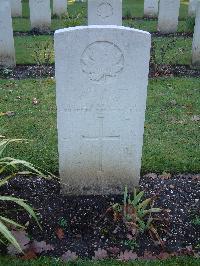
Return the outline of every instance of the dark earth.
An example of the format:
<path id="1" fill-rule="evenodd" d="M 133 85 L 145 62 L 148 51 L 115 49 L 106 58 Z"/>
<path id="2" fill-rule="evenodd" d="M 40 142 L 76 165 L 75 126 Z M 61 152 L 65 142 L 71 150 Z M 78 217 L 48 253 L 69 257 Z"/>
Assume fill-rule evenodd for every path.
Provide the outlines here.
<path id="1" fill-rule="evenodd" d="M 46 251 L 46 255 L 60 257 L 67 252 L 71 252 L 81 258 L 91 258 L 95 256 L 95 251 L 97 259 L 105 256 L 105 252 L 110 257 L 117 257 L 122 252 L 132 251 L 139 256 L 146 254 L 155 254 L 176 253 L 195 250 L 196 252 L 200 251 L 200 174 L 180 174 L 172 176 L 168 174 L 159 175 L 155 174 L 147 174 L 141 178 L 139 188 L 145 192 L 145 198 L 153 197 L 154 201 L 154 207 L 162 208 L 162 212 L 152 217 L 157 218 L 156 225 L 162 245 L 159 242 L 155 237 L 151 237 L 148 231 L 141 233 L 136 237 L 132 235 L 124 223 L 122 219 L 115 219 L 110 207 L 115 203 L 123 203 L 123 195 L 95 196 L 65 196 L 60 193 L 60 185 L 58 181 L 54 180 L 47 180 L 39 177 L 21 176 L 16 177 L 0 188 L 0 195 L 12 195 L 26 200 L 37 211 L 39 220 L 42 226 L 42 231 L 37 225 L 28 215 L 11 205 L 2 204 L 1 208 L 8 209 L 7 217 L 12 218 L 22 223 L 30 222 L 27 229 L 30 240 L 44 241 L 48 244 L 52 245 L 52 250 Z M 2 252 L 6 252 L 6 248 L 2 248 Z"/>
<path id="2" fill-rule="evenodd" d="M 11 69 L 4 69 L 0 68 L 0 78 L 17 80 L 21 79 L 34 78 L 39 79 L 37 78 L 54 77 L 55 75 L 55 67 L 52 63 L 52 65 L 17 65 L 15 68 Z M 191 67 L 188 65 L 161 65 L 151 64 L 150 67 L 149 78 L 166 77 L 200 77 L 200 68 Z"/>

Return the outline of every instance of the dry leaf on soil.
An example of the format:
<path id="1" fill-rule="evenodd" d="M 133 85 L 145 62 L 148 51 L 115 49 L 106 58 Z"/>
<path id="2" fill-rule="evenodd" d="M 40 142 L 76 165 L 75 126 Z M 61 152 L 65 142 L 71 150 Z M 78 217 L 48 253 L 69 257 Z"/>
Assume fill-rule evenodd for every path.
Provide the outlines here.
<path id="1" fill-rule="evenodd" d="M 55 234 L 56 232 L 56 235 L 60 240 L 64 238 L 64 232 L 62 228 L 57 228 Z"/>
<path id="2" fill-rule="evenodd" d="M 37 256 L 33 250 L 29 250 L 25 253 L 26 254 L 21 257 L 20 258 L 24 260 L 30 260 L 38 258 L 37 257 Z"/>
<path id="3" fill-rule="evenodd" d="M 118 257 L 119 260 L 123 261 L 136 260 L 138 257 L 136 252 L 134 252 L 126 250 L 124 253 L 122 251 Z"/>
<path id="4" fill-rule="evenodd" d="M 52 245 L 48 244 L 44 241 L 39 242 L 35 240 L 34 240 L 32 244 L 31 245 L 31 249 L 36 253 L 40 253 L 48 251 L 54 250 L 54 247 Z"/>
<path id="5" fill-rule="evenodd" d="M 21 248 L 23 251 L 29 248 L 29 246 L 30 240 L 26 232 L 22 230 L 17 231 L 15 230 L 11 230 L 11 232 L 19 244 Z M 15 255 L 20 254 L 20 251 L 15 248 L 12 244 L 9 244 L 7 248 L 9 256 L 10 255 Z"/>
<path id="6" fill-rule="evenodd" d="M 100 248 L 99 247 L 97 251 L 95 251 L 95 256 L 92 257 L 94 261 L 95 260 L 102 260 L 108 258 L 108 254 L 106 250 Z"/>
<path id="7" fill-rule="evenodd" d="M 72 252 L 68 250 L 68 251 L 63 254 L 61 258 L 64 262 L 73 261 L 77 259 L 78 259 L 78 257 L 75 252 Z"/>

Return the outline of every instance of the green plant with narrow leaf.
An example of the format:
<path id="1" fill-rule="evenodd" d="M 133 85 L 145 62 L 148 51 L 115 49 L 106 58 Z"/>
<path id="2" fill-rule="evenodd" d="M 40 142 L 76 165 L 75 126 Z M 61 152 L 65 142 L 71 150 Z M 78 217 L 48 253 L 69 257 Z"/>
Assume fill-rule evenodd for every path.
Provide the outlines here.
<path id="1" fill-rule="evenodd" d="M 0 142 L 0 175 L 2 178 L 0 181 L 0 187 L 7 183 L 9 180 L 19 174 L 23 175 L 24 174 L 34 174 L 46 178 L 47 176 L 37 169 L 30 163 L 23 160 L 16 159 L 11 157 L 3 157 L 3 153 L 6 148 L 8 144 L 15 142 L 21 142 L 21 139 L 2 139 Z M 1 214 L 0 217 L 0 242 L 6 244 L 6 240 L 12 244 L 15 248 L 22 252 L 22 250 L 19 244 L 14 237 L 11 232 L 9 228 L 14 227 L 18 229 L 21 228 L 25 228 L 24 226 L 8 218 Z M 37 217 L 34 211 L 31 206 L 27 204 L 25 200 L 11 196 L 0 196 L 0 201 L 5 202 L 11 202 L 23 208 L 37 223 L 40 228 L 40 226 Z M 26 172 L 18 172 L 18 165 L 30 171 Z"/>
<path id="2" fill-rule="evenodd" d="M 10 179 L 20 174 L 21 175 L 32 175 L 32 174 L 45 178 L 49 179 L 56 176 L 54 176 L 48 172 L 44 173 L 38 169 L 37 169 L 30 163 L 26 161 L 9 157 L 3 157 L 3 153 L 6 148 L 9 144 L 14 142 L 17 143 L 24 141 L 21 139 L 2 139 L 0 142 L 0 175 L 4 176 L 4 177 L 0 182 L 0 187 L 4 184 Z M 26 170 L 27 171 L 20 172 L 18 171 L 18 167 L 22 166 L 24 170 L 25 168 Z"/>
<path id="3" fill-rule="evenodd" d="M 130 231 L 136 236 L 140 233 L 145 233 L 143 232 L 148 231 L 152 237 L 157 239 L 162 246 L 162 242 L 160 238 L 156 227 L 154 223 L 157 219 L 152 216 L 152 214 L 160 213 L 162 210 L 159 208 L 153 208 L 154 202 L 152 198 L 145 199 L 143 200 L 144 195 L 144 191 L 137 192 L 137 191 L 134 187 L 133 195 L 129 194 L 128 191 L 127 187 L 125 187 L 124 195 L 123 204 L 113 204 L 112 208 L 114 212 L 114 218 L 117 219 L 122 218 L 125 223 Z"/>

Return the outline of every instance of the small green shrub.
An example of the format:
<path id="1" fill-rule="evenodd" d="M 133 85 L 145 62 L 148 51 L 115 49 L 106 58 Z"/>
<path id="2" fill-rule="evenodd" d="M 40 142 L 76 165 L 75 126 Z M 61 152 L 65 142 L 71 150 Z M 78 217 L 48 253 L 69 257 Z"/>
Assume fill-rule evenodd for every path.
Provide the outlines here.
<path id="1" fill-rule="evenodd" d="M 33 50 L 32 57 L 34 61 L 38 66 L 42 66 L 49 65 L 52 63 L 53 63 L 54 57 L 54 51 L 52 42 L 48 41 L 44 42 L 39 42 L 34 44 L 34 46 L 30 47 Z"/>
<path id="2" fill-rule="evenodd" d="M 114 218 L 115 220 L 120 219 L 122 218 L 128 229 L 131 233 L 135 235 L 135 238 L 139 233 L 143 233 L 146 231 L 154 238 L 156 238 L 162 246 L 162 242 L 159 236 L 155 223 L 154 222 L 158 219 L 156 219 L 151 215 L 163 211 L 159 208 L 153 208 L 154 202 L 152 198 L 144 199 L 143 201 L 144 191 L 137 192 L 135 188 L 133 194 L 133 195 L 128 194 L 128 190 L 126 186 L 124 193 L 124 197 L 123 204 L 114 204 L 112 207 L 114 214 Z"/>
<path id="3" fill-rule="evenodd" d="M 68 27 L 73 27 L 78 26 L 83 24 L 83 12 L 79 12 L 81 13 L 78 13 L 72 16 L 73 15 L 69 16 L 68 12 L 67 15 L 65 17 L 65 26 Z"/>
<path id="4" fill-rule="evenodd" d="M 131 240 L 126 240 L 122 241 L 122 245 L 123 244 L 128 247 L 132 250 L 134 250 L 139 247 L 139 245 L 135 239 L 129 239 Z"/>

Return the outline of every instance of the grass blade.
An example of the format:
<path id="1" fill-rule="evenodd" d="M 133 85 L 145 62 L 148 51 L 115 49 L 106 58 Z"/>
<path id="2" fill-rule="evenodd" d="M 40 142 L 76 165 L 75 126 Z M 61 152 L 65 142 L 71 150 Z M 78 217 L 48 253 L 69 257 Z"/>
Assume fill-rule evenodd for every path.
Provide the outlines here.
<path id="1" fill-rule="evenodd" d="M 23 252 L 20 246 L 15 238 L 9 230 L 4 224 L 4 223 L 0 221 L 0 232 L 14 247 L 22 253 L 23 253 Z"/>

